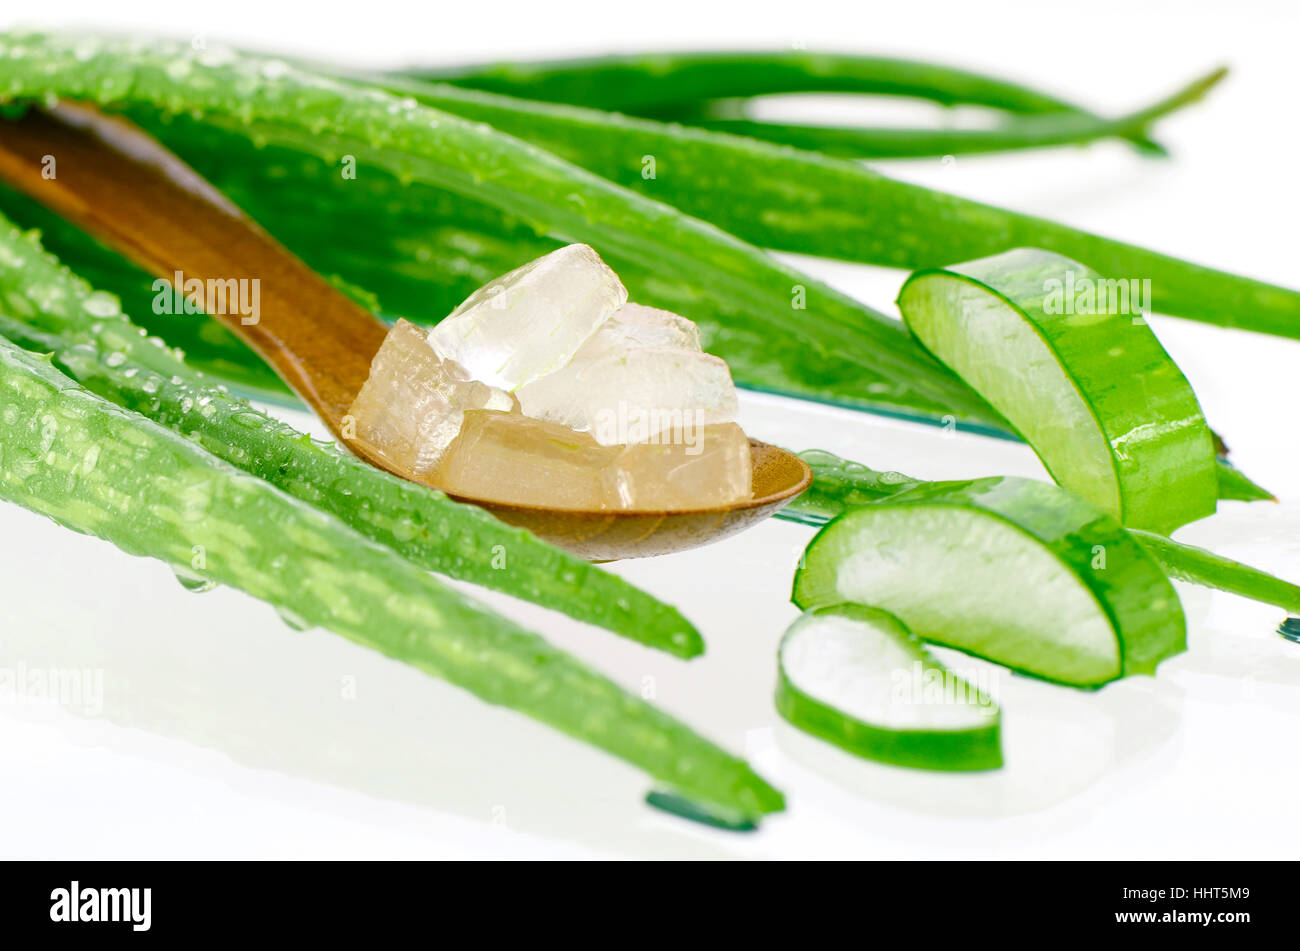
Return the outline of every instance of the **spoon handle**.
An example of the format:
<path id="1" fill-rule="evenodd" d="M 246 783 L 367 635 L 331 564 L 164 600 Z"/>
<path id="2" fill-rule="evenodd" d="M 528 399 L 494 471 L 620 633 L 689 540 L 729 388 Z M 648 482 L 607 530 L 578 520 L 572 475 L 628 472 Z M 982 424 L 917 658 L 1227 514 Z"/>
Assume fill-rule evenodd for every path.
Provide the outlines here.
<path id="1" fill-rule="evenodd" d="M 134 125 L 85 106 L 62 103 L 47 111 L 30 110 L 22 119 L 0 123 L 0 179 L 74 223 L 151 274 L 170 283 L 185 281 L 184 293 L 251 345 L 339 436 L 342 419 L 368 376 L 371 361 L 386 335 L 386 326 L 311 270 L 171 152 Z"/>

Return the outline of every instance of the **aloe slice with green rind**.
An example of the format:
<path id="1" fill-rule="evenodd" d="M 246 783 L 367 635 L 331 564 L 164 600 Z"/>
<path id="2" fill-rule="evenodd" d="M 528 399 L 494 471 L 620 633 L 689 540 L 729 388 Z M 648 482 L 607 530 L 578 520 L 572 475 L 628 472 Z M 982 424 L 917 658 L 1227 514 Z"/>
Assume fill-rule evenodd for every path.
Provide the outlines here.
<path id="1" fill-rule="evenodd" d="M 1075 261 L 1039 249 L 1016 249 L 989 258 L 912 274 L 901 290 L 898 303 L 906 325 L 929 351 L 965 380 L 1016 428 L 1058 482 L 1132 526 L 1167 533 L 1183 524 L 1213 513 L 1218 492 L 1213 438 L 1189 383 L 1152 333 L 1126 282 L 1109 281 Z M 1108 291 L 1116 300 L 1102 302 Z"/>
<path id="2" fill-rule="evenodd" d="M 932 656 L 899 619 L 884 611 L 852 603 L 815 608 L 804 613 L 785 633 L 778 651 L 777 709 L 791 724 L 860 756 L 894 765 L 943 770 L 981 770 L 1001 767 L 1000 712 L 986 695 L 952 674 Z"/>
<path id="3" fill-rule="evenodd" d="M 793 600 L 803 608 L 846 602 L 869 604 L 895 613 L 921 639 L 954 647 L 1046 679 L 1079 686 L 1097 686 L 1125 675 L 1153 673 L 1158 662 L 1185 649 L 1185 623 L 1178 597 L 1159 566 L 1116 520 L 1091 504 L 1054 485 L 1010 476 L 964 482 L 919 484 L 892 496 L 887 503 L 852 509 L 826 525 L 809 546 L 795 578 Z"/>
<path id="4" fill-rule="evenodd" d="M 822 450 L 808 450 L 798 454 L 812 469 L 814 477 L 810 488 L 775 517 L 821 527 L 837 516 L 858 507 L 887 501 L 913 487 L 940 484 L 912 478 L 895 471 L 882 472 Z M 1300 587 L 1255 568 L 1197 547 L 1178 542 L 1164 536 L 1136 529 L 1128 529 L 1129 535 L 1142 544 L 1170 578 L 1222 591 L 1277 606 L 1294 613 L 1300 613 Z M 1273 497 L 1247 481 L 1254 498 L 1267 499 Z M 1220 471 L 1235 471 L 1224 465 Z"/>

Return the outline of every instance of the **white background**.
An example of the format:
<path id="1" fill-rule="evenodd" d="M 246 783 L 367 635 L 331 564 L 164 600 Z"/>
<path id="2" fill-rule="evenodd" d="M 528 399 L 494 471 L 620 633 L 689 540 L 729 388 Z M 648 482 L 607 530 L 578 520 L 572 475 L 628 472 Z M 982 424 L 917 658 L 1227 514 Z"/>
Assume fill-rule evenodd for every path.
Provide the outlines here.
<path id="1" fill-rule="evenodd" d="M 784 728 L 771 707 L 776 640 L 795 612 L 786 600 L 793 564 L 810 530 L 777 521 L 710 548 L 614 568 L 694 618 L 710 644 L 706 658 L 682 663 L 525 604 L 492 601 L 636 689 L 652 682 L 658 702 L 739 752 L 788 794 L 789 811 L 748 836 L 709 831 L 644 808 L 645 780 L 620 763 L 321 631 L 293 632 L 267 606 L 232 591 L 186 594 L 166 570 L 7 506 L 0 508 L 0 666 L 103 668 L 103 712 L 0 703 L 0 857 L 519 857 L 608 855 L 686 857 L 1294 857 L 1300 842 L 1293 802 L 1300 775 L 1300 648 L 1272 633 L 1281 611 L 1184 588 L 1191 649 L 1151 678 L 1137 678 L 1088 694 L 998 675 L 1008 767 L 997 774 L 947 777 L 863 764 Z M 1176 158 L 1150 162 L 1115 144 L 1014 156 L 892 164 L 894 174 L 1294 287 L 1300 286 L 1295 108 L 1297 15 L 1294 3 L 844 3 L 840 4 L 382 3 L 319 5 L 225 2 L 190 11 L 173 1 L 145 3 L 62 2 L 55 26 L 86 25 L 193 36 L 373 64 L 459 61 L 657 48 L 803 47 L 919 56 L 1026 80 L 1110 113 L 1143 104 L 1220 62 L 1234 71 L 1208 101 L 1159 127 Z M 1240 467 L 1281 495 L 1284 504 L 1232 505 L 1179 535 L 1300 580 L 1300 464 L 1295 413 L 1300 344 L 1157 318 L 1156 331 L 1187 372 Z M 1026 448 L 762 397 L 745 398 L 743 423 L 753 435 L 794 447 L 829 447 L 875 466 L 927 476 L 1042 473 Z M 798 262 L 879 308 L 889 308 L 903 275 L 879 269 Z M 341 678 L 356 677 L 358 698 L 340 699 Z M 5 4 L 4 25 L 18 22 L 18 4 Z"/>

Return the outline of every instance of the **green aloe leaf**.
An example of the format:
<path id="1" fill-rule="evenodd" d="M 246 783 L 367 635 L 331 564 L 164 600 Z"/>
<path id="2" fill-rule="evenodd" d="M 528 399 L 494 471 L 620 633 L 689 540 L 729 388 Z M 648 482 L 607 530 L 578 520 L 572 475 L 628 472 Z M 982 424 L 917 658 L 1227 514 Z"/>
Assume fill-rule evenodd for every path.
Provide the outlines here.
<path id="1" fill-rule="evenodd" d="M 42 248 L 33 235 L 24 235 L 0 216 L 0 333 L 27 349 L 51 353 L 60 369 L 101 397 L 138 412 L 195 441 L 217 457 L 342 520 L 354 530 L 424 568 L 528 600 L 686 658 L 704 652 L 702 637 L 679 612 L 609 573 L 495 519 L 480 508 L 453 501 L 440 492 L 394 477 L 330 445 L 317 443 L 196 374 L 181 357 L 129 320 L 110 296 L 81 280 Z M 188 320 L 210 325 L 201 315 Z"/>
<path id="2" fill-rule="evenodd" d="M 985 431 L 1006 433 L 1006 422 L 927 354 L 891 320 L 766 257 L 714 228 L 639 198 L 495 131 L 371 90 L 359 90 L 298 71 L 283 62 L 222 52 L 198 53 L 180 44 L 142 48 L 110 41 L 37 36 L 0 38 L 0 47 L 22 52 L 0 60 L 0 96 L 20 98 L 62 92 L 126 109 L 319 271 L 374 292 L 387 315 L 434 322 L 480 284 L 567 239 L 589 240 L 616 267 L 637 299 L 685 314 L 701 323 L 706 347 L 727 359 L 742 386 L 930 420 L 947 416 Z M 818 163 L 911 193 L 913 189 L 846 163 L 726 137 L 645 123 L 620 133 L 627 120 L 600 113 L 577 121 L 561 116 L 552 135 L 587 147 L 587 157 L 641 156 L 639 135 L 653 133 L 653 142 L 681 160 L 671 178 L 679 183 L 704 169 L 701 188 L 723 192 L 753 181 L 757 192 L 796 194 L 807 203 L 798 215 L 759 215 L 771 225 L 801 216 L 831 229 L 850 212 L 823 215 L 817 175 L 797 184 L 780 182 L 780 161 Z M 228 333 L 212 327 L 181 341 L 195 362 L 215 372 L 237 364 L 263 392 L 276 393 L 277 384 Z M 85 238 L 60 242 L 51 231 L 52 246 L 79 267 L 98 265 L 108 287 L 129 299 L 141 293 L 131 274 L 114 268 Z M 497 119 L 518 112 L 530 124 L 540 104 L 512 101 L 494 109 Z M 359 160 L 357 177 L 345 179 L 335 161 L 347 155 Z M 483 94 L 451 90 L 444 97 L 461 104 Z M 744 216 L 724 208 L 718 214 L 744 223 Z M 12 194 L 0 196 L 0 206 L 22 202 Z M 722 204 L 745 207 L 737 193 Z M 175 340 L 171 329 L 149 328 Z M 895 244 L 913 246 L 922 235 Z"/>
<path id="3" fill-rule="evenodd" d="M 634 764 L 674 790 L 731 815 L 755 817 L 783 808 L 782 795 L 736 758 L 549 643 L 436 580 L 430 573 L 350 528 L 340 520 L 215 457 L 189 439 L 91 394 L 41 358 L 0 337 L 0 498 L 46 516 L 64 526 L 106 540 L 128 553 L 160 559 L 188 577 L 233 586 L 269 603 L 302 626 L 320 626 L 454 684 L 490 703 L 514 709 Z M 96 298 L 91 307 L 107 310 L 106 302 Z"/>
<path id="4" fill-rule="evenodd" d="M 858 389 L 876 405 L 899 412 L 976 419 L 989 415 L 981 400 L 914 346 L 897 323 L 783 265 L 714 227 L 615 186 L 548 153 L 476 123 L 374 90 L 361 88 L 298 70 L 283 61 L 195 50 L 181 44 L 141 45 L 50 36 L 0 38 L 0 96 L 12 100 L 40 99 L 51 95 L 90 100 L 109 108 L 144 107 L 162 114 L 186 114 L 254 138 L 327 158 L 338 176 L 349 155 L 368 171 L 383 170 L 403 182 L 441 189 L 490 206 L 549 238 L 589 242 L 617 268 L 620 260 L 638 257 L 666 280 L 686 284 L 697 298 L 687 314 L 711 326 L 710 347 L 729 361 L 760 363 L 772 382 L 812 397 L 832 399 L 838 389 Z M 786 340 L 781 348 L 766 346 L 778 334 Z"/>
<path id="5" fill-rule="evenodd" d="M 1052 222 L 892 179 L 854 162 L 724 134 L 554 104 L 525 101 L 439 86 L 407 83 L 400 88 L 439 108 L 475 118 L 544 147 L 615 182 L 663 201 L 764 248 L 910 269 L 937 267 L 996 254 L 1017 247 L 1039 247 L 1078 260 L 1109 278 L 1150 280 L 1150 310 L 1205 322 L 1300 338 L 1300 292 L 1220 271 Z M 655 176 L 646 177 L 644 158 L 654 157 Z M 1192 87 L 1200 90 L 1215 80 L 1213 74 Z"/>
<path id="6" fill-rule="evenodd" d="M 373 292 L 384 315 L 433 324 L 482 284 L 521 263 L 559 246 L 489 206 L 465 201 L 446 192 L 404 183 L 377 171 L 346 181 L 314 155 L 271 145 L 258 146 L 245 137 L 179 116 L 165 122 L 138 114 L 172 148 L 321 273 L 360 284 Z M 296 398 L 245 344 L 216 322 L 153 312 L 152 278 L 63 220 L 12 191 L 0 187 L 0 210 L 42 232 L 44 244 L 96 285 L 121 297 L 126 311 L 151 332 L 185 351 L 186 363 L 257 397 L 296 404 Z M 689 286 L 666 280 L 640 258 L 611 259 L 636 299 L 695 317 L 698 298 Z M 808 395 L 776 382 L 764 352 L 732 349 L 727 353 L 738 384 L 804 397 Z M 1221 499 L 1264 500 L 1274 497 L 1221 460 L 1218 466 Z M 842 392 L 834 402 L 880 411 L 866 393 L 855 401 Z M 1009 435 L 1001 418 L 989 411 L 989 432 Z M 375 227 L 375 208 L 384 208 L 383 227 Z M 709 324 L 705 322 L 706 346 L 715 350 Z"/>
<path id="7" fill-rule="evenodd" d="M 1000 78 L 938 64 L 898 58 L 835 53 L 787 50 L 783 51 L 655 52 L 576 59 L 494 63 L 410 70 L 410 77 L 450 82 L 462 86 L 519 97 L 694 123 L 710 103 L 789 93 L 833 93 L 918 98 L 946 106 L 982 106 L 1016 115 L 1074 116 L 1096 121 L 1099 117 L 1059 97 Z M 1136 133 L 1131 137 L 1147 151 L 1162 153 L 1163 149 Z M 773 133 L 780 136 L 781 124 L 772 124 Z"/>

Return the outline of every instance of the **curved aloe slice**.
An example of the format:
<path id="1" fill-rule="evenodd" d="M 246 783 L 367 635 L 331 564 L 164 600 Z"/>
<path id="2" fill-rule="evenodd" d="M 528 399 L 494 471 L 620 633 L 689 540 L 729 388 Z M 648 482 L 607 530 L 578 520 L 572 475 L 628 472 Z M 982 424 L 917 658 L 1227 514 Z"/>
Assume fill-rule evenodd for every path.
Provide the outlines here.
<path id="1" fill-rule="evenodd" d="M 989 258 L 913 274 L 903 286 L 898 303 L 906 324 L 930 352 L 963 378 L 1020 432 L 1058 482 L 1130 525 L 1165 532 L 1214 512 L 1218 491 L 1213 440 L 1191 387 L 1142 318 L 1141 288 L 1131 289 L 1128 282 L 1110 281 L 1072 260 L 1038 249 L 1017 249 Z"/>
<path id="2" fill-rule="evenodd" d="M 977 770 L 1001 767 L 1000 711 L 989 698 L 942 667 L 896 617 L 887 612 L 859 605 L 845 604 L 817 608 L 804 613 L 784 634 L 778 653 L 779 674 L 775 705 L 783 717 L 796 726 L 862 757 L 902 766 L 948 770 Z"/>
<path id="3" fill-rule="evenodd" d="M 795 578 L 793 600 L 803 608 L 846 602 L 869 604 L 893 612 L 922 639 L 954 647 L 1047 679 L 1080 686 L 1096 686 L 1129 674 L 1153 672 L 1160 661 L 1185 649 L 1185 623 L 1178 597 L 1158 565 L 1120 524 L 1090 504 L 1051 484 L 1007 476 L 966 482 L 921 484 L 893 495 L 888 503 L 854 509 L 832 521 L 815 537 Z"/>
<path id="4" fill-rule="evenodd" d="M 885 501 L 915 487 L 935 484 L 912 478 L 897 472 L 882 472 L 822 450 L 809 450 L 798 454 L 813 470 L 814 478 L 811 487 L 775 517 L 821 527 L 835 517 L 854 508 Z M 1300 587 L 1255 568 L 1151 532 L 1128 528 L 1129 535 L 1141 544 L 1171 579 L 1192 583 L 1281 607 L 1292 613 L 1300 613 Z M 1273 497 L 1242 478 L 1257 500 Z"/>

